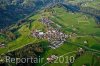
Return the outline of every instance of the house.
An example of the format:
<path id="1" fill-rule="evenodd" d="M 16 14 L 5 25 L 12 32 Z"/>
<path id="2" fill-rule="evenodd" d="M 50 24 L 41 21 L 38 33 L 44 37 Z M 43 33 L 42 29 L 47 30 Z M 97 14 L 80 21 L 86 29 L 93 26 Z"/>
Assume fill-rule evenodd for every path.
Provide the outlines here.
<path id="1" fill-rule="evenodd" d="M 84 63 L 82 66 L 86 66 Z"/>
<path id="2" fill-rule="evenodd" d="M 89 42 L 85 41 L 84 40 L 84 44 L 87 44 Z"/>
<path id="3" fill-rule="evenodd" d="M 44 35 L 44 32 L 39 32 L 39 35 Z"/>
<path id="4" fill-rule="evenodd" d="M 0 48 L 4 48 L 5 46 L 5 44 L 0 44 Z"/>
<path id="5" fill-rule="evenodd" d="M 81 56 L 84 52 L 84 49 L 82 48 L 81 47 L 78 51 Z"/>
<path id="6" fill-rule="evenodd" d="M 47 60 L 48 62 L 52 62 L 58 58 L 56 55 L 52 55 L 48 57 Z"/>

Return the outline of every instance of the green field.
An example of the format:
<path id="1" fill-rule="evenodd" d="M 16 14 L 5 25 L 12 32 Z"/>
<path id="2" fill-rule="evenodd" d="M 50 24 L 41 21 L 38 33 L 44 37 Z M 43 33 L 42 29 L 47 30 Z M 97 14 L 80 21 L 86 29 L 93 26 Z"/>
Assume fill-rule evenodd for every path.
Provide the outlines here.
<path id="1" fill-rule="evenodd" d="M 31 18 L 35 19 L 36 16 L 37 19 L 37 20 L 33 21 L 29 30 L 28 24 L 29 26 L 29 22 L 25 22 L 27 23 L 21 25 L 21 27 L 15 32 L 19 32 L 17 33 L 21 34 L 21 36 L 17 38 L 18 39 L 12 41 L 7 44 L 6 48 L 0 48 L 0 54 L 5 53 L 16 50 L 17 49 L 21 48 L 27 45 L 28 44 L 33 43 L 37 43 L 43 41 L 36 38 L 32 38 L 34 37 L 30 36 L 31 31 L 34 29 L 38 29 L 42 30 L 45 29 L 45 25 L 41 24 L 43 23 L 38 22 L 38 19 L 37 17 L 38 17 L 40 16 L 36 15 L 29 18 L 30 20 Z M 1 41 L 5 40 L 5 38 L 1 37 L 0 40 Z M 3 39 L 2 40 L 2 38 L 3 38 Z"/>
<path id="2" fill-rule="evenodd" d="M 100 10 L 100 4 L 99 6 L 100 2 L 99 0 L 94 0 L 96 1 L 90 2 L 84 3 L 86 4 L 81 6 L 85 7 L 89 7 L 94 8 L 98 10 Z"/>
<path id="3" fill-rule="evenodd" d="M 72 32 L 76 33 L 77 35 L 68 39 L 68 40 L 74 44 L 80 44 L 84 46 L 86 46 L 92 49 L 100 50 L 99 39 L 100 41 L 100 36 L 97 34 L 95 33 L 100 33 L 100 29 L 99 28 L 95 28 L 95 26 L 97 26 L 96 22 L 95 22 L 94 18 L 88 15 L 80 13 L 74 13 L 68 12 L 62 8 L 54 8 L 52 9 L 56 12 L 51 16 L 49 18 L 57 24 L 61 26 L 62 28 L 61 27 L 62 31 L 63 31 L 67 34 L 70 34 Z M 71 45 L 73 44 L 67 43 L 65 44 L 59 48 L 55 50 L 49 50 L 45 52 L 47 53 L 43 54 L 43 57 L 47 58 L 48 57 L 51 55 L 56 54 L 59 56 L 60 56 L 67 53 L 75 50 L 78 50 L 76 49 L 80 47 L 73 45 L 75 46 Z M 84 64 L 88 64 L 88 66 L 90 66 L 92 64 L 92 60 L 93 56 L 92 57 L 91 53 L 89 54 L 84 54 L 83 56 L 76 60 L 74 64 L 72 65 L 75 66 L 80 66 Z M 62 66 L 60 65 L 64 66 L 67 66 L 67 64 L 65 63 L 49 63 L 44 66 Z M 84 42 L 85 40 L 89 42 L 85 45 Z M 95 34 L 95 37 L 91 36 L 91 34 Z M 44 63 L 43 61 L 44 65 L 46 61 L 47 63 L 46 59 Z M 42 65 L 40 64 L 36 65 L 38 66 Z M 97 62 L 96 58 L 94 61 Z M 72 54 L 74 56 L 75 54 L 76 53 Z M 79 22 L 80 20 L 80 24 Z M 66 56 L 68 56 L 67 54 Z"/>

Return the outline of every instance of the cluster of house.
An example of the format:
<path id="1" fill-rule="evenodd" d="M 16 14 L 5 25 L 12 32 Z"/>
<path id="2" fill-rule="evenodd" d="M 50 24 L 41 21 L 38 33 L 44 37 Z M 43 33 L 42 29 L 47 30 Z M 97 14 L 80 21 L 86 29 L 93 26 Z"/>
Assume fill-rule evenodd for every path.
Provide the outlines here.
<path id="1" fill-rule="evenodd" d="M 32 32 L 32 36 L 40 39 L 47 39 L 50 43 L 49 47 L 53 49 L 55 49 L 61 46 L 64 42 L 64 40 L 65 42 L 67 37 L 68 39 L 68 35 L 67 35 L 63 33 L 58 29 L 57 28 L 53 28 L 52 29 L 51 24 L 55 23 L 51 21 L 48 17 L 42 16 L 40 20 L 40 22 L 46 25 L 48 27 L 45 29 L 48 29 L 44 32 L 40 30 L 33 30 Z"/>
<path id="2" fill-rule="evenodd" d="M 52 42 L 49 46 L 50 48 L 55 49 L 61 46 L 64 42 L 65 41 L 56 41 Z"/>
<path id="3" fill-rule="evenodd" d="M 51 20 L 50 21 L 48 17 L 41 17 L 41 19 L 40 19 L 43 24 L 49 25 L 53 23 Z"/>
<path id="4" fill-rule="evenodd" d="M 53 49 L 55 49 L 61 46 L 64 42 L 65 40 L 66 42 L 66 38 L 70 37 L 69 36 L 63 33 L 58 29 L 57 28 L 53 28 L 52 29 L 51 24 L 54 24 L 54 22 L 52 21 L 47 17 L 43 15 L 44 16 L 41 16 L 40 22 L 46 25 L 48 27 L 45 29 L 48 29 L 44 32 L 40 30 L 33 30 L 32 32 L 32 36 L 40 39 L 47 39 L 50 43 L 49 47 Z"/>
<path id="5" fill-rule="evenodd" d="M 51 62 L 55 61 L 58 57 L 56 55 L 52 55 L 48 57 L 47 60 L 47 61 L 51 63 Z"/>
<path id="6" fill-rule="evenodd" d="M 40 30 L 33 30 L 32 32 L 32 36 L 40 39 L 46 39 L 51 43 L 49 47 L 53 48 L 51 49 L 56 49 L 57 48 L 64 43 L 65 40 L 66 42 L 66 38 L 69 36 L 61 32 L 56 29 L 51 28 L 51 29 L 46 30 L 46 32 L 44 32 Z"/>

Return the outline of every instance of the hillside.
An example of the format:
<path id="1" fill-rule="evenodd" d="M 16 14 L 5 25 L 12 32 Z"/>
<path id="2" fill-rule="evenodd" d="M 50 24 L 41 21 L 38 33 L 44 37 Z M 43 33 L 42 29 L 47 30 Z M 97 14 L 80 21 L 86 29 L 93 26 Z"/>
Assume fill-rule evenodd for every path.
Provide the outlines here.
<path id="1" fill-rule="evenodd" d="M 48 5 L 53 3 L 53 0 L 9 0 L 11 1 L 7 0 L 0 0 L 0 28 L 5 28 L 7 26 L 11 25 L 15 23 L 19 20 L 29 16 L 30 14 L 36 12 L 36 11 L 41 9 L 42 8 L 47 6 Z"/>
<path id="2" fill-rule="evenodd" d="M 50 5 L 54 5 L 56 3 L 60 3 L 65 2 L 63 3 L 68 3 L 76 5 L 83 7 L 88 7 L 87 10 L 90 10 L 91 8 L 95 8 L 90 11 L 97 9 L 98 10 L 100 10 L 99 5 L 99 3 L 100 5 L 99 0 L 92 0 L 94 1 L 90 0 L 9 0 L 11 1 L 7 0 L 0 0 L 0 29 L 3 28 L 8 27 L 10 25 L 14 24 L 20 20 L 24 18 L 26 18 L 32 14 L 30 13 L 35 13 L 36 11 L 49 6 Z M 99 18 L 100 20 L 100 17 Z"/>
<path id="3" fill-rule="evenodd" d="M 63 63 L 59 62 L 59 59 L 54 62 L 55 63 L 48 63 L 46 62 L 46 58 L 53 54 L 58 56 L 63 56 L 64 54 L 64 57 L 71 55 L 71 56 L 75 56 L 75 53 L 72 53 L 67 55 L 67 53 L 68 53 L 72 52 L 76 50 L 77 52 L 77 48 L 82 47 L 87 50 L 90 50 L 90 48 L 93 49 L 98 50 L 99 54 L 100 47 L 99 49 L 100 46 L 98 41 L 100 40 L 100 36 L 95 33 L 99 33 L 100 31 L 99 28 L 97 28 L 93 27 L 99 25 L 97 24 L 96 23 L 93 17 L 92 17 L 88 15 L 83 13 L 79 13 L 75 12 L 75 13 L 68 11 L 70 10 L 65 10 L 65 8 L 60 7 L 57 7 L 53 8 L 51 9 L 51 7 L 48 12 L 43 12 L 47 15 L 48 15 L 47 13 L 49 12 L 50 13 L 52 10 L 53 9 L 54 13 L 53 11 L 53 15 L 50 15 L 49 18 L 54 22 L 61 27 L 61 30 L 67 34 L 71 34 L 75 33 L 75 35 L 74 35 L 70 38 L 67 39 L 67 42 L 63 43 L 65 44 L 60 47 L 56 49 L 51 49 L 46 52 L 43 56 L 44 58 L 45 56 L 45 60 L 42 65 L 43 65 L 44 66 L 61 66 L 59 65 L 65 66 L 67 65 L 68 66 L 67 63 Z M 75 61 L 75 63 L 71 66 L 81 66 L 81 65 L 86 63 L 88 65 L 92 63 L 92 58 L 93 58 L 90 52 L 89 54 L 87 53 L 83 55 L 81 59 L 81 57 Z M 87 45 L 85 44 L 84 43 L 85 39 L 88 42 Z M 62 57 L 60 59 L 63 62 L 65 62 Z M 95 37 L 94 39 L 92 35 L 96 36 Z M 36 65 L 39 66 L 42 64 L 40 64 Z M 98 38 L 96 41 L 95 38 Z M 88 49 L 86 48 L 87 46 L 88 48 Z M 96 62 L 98 63 L 97 60 Z M 98 49 L 97 47 L 98 45 Z"/>
<path id="4" fill-rule="evenodd" d="M 77 52 L 78 50 L 80 47 L 84 49 L 85 51 L 85 53 L 80 56 L 74 60 L 76 61 L 71 65 L 74 66 L 81 66 L 82 64 L 86 64 L 90 66 L 92 63 L 93 65 L 94 66 L 99 66 L 99 60 L 100 58 L 96 57 L 100 55 L 100 33 L 99 35 L 100 31 L 99 24 L 96 23 L 95 19 L 91 15 L 80 12 L 74 12 L 70 10 L 61 4 L 59 6 L 59 4 L 52 7 L 47 8 L 40 11 L 35 14 L 34 14 L 27 18 L 24 22 L 22 21 L 18 24 L 12 25 L 9 29 L 4 31 L 2 30 L 0 35 L 3 35 L 1 36 L 0 37 L 0 42 L 5 44 L 5 47 L 1 48 L 0 49 L 0 54 L 6 54 L 11 52 L 16 52 L 16 50 L 26 47 L 31 44 L 34 46 L 36 44 L 41 44 L 41 42 L 50 42 L 50 43 L 54 41 L 53 38 L 55 37 L 51 38 L 51 42 L 47 39 L 41 39 L 41 35 L 40 38 L 36 36 L 34 37 L 33 35 L 35 31 L 40 31 L 42 33 L 47 33 L 46 30 L 47 32 L 50 28 L 58 30 L 63 33 L 69 36 L 68 38 L 64 39 L 65 41 L 62 45 L 57 48 L 53 49 L 47 47 L 51 44 L 47 43 L 48 44 L 42 43 L 45 51 L 41 54 L 38 55 L 41 56 L 46 59 L 40 64 L 34 64 L 37 66 L 41 66 L 47 62 L 46 58 L 52 55 L 63 56 L 64 54 L 64 57 L 69 56 L 71 56 L 70 55 L 75 57 L 77 56 Z M 66 65 L 68 66 L 68 63 L 61 63 L 57 62 L 59 63 L 48 63 L 44 66 L 61 66 L 59 65 L 66 66 Z M 49 22 L 50 19 L 50 22 L 54 22 L 48 25 L 44 22 Z M 74 53 L 68 54 L 66 53 L 71 53 L 69 52 L 73 52 Z M 20 51 L 24 52 L 25 51 L 19 50 L 20 53 Z M 42 19 L 43 21 L 43 22 L 41 21 Z M 10 39 L 10 40 L 7 39 L 11 38 Z M 72 51 L 77 51 L 75 52 Z M 29 52 L 28 54 L 30 54 Z M 84 62 L 81 62 L 82 61 Z"/>

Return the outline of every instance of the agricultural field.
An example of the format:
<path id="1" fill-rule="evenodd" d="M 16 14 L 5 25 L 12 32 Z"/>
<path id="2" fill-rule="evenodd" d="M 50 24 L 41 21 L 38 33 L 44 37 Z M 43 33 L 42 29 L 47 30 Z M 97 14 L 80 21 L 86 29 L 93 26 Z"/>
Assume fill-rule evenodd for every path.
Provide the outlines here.
<path id="1" fill-rule="evenodd" d="M 49 18 L 55 22 L 57 24 L 61 26 L 62 32 L 63 30 L 66 34 L 70 34 L 72 32 L 76 33 L 76 35 L 68 39 L 68 41 L 73 42 L 71 43 L 66 43 L 57 49 L 55 50 L 50 50 L 49 48 L 48 52 L 47 50 L 45 54 L 43 54 L 43 57 L 45 57 L 45 59 L 49 56 L 53 54 L 60 56 L 69 52 L 72 52 L 76 50 L 76 52 L 79 47 L 79 46 L 76 45 L 79 44 L 83 46 L 89 47 L 90 49 L 94 49 L 99 51 L 100 50 L 100 46 L 99 43 L 100 39 L 99 35 L 95 34 L 100 32 L 100 29 L 99 28 L 95 28 L 96 25 L 97 27 L 97 25 L 93 17 L 90 16 L 82 13 L 75 13 L 69 12 L 62 8 L 60 8 L 56 7 L 58 8 L 53 8 L 53 9 L 55 13 L 51 16 Z M 91 52 L 88 53 L 88 52 L 76 60 L 74 64 L 71 66 L 83 66 L 81 65 L 87 63 L 87 66 L 90 66 L 93 62 L 93 60 L 94 62 L 95 60 L 94 65 L 100 62 L 96 61 L 96 59 L 96 58 L 92 56 Z M 67 63 L 47 63 L 47 64 L 43 66 L 58 66 L 62 65 L 63 66 L 67 66 Z M 73 56 L 75 56 L 75 53 L 70 54 Z M 84 41 L 88 41 L 87 42 L 85 45 Z M 93 33 L 96 36 L 92 36 Z M 36 64 L 39 66 L 42 64 Z M 70 55 L 66 55 L 64 56 L 68 56 Z M 92 59 L 95 58 L 94 60 Z M 45 64 L 46 60 L 44 63 Z M 84 62 L 81 62 L 82 61 Z"/>
<path id="2" fill-rule="evenodd" d="M 21 27 L 16 32 L 19 33 L 21 36 L 16 39 L 17 39 L 10 42 L 7 44 L 6 48 L 0 48 L 0 54 L 2 54 L 2 53 L 7 53 L 7 52 L 13 51 L 20 48 L 26 46 L 27 44 L 34 43 L 40 41 L 41 42 L 39 39 L 37 39 L 30 36 L 30 34 L 32 29 L 39 29 L 41 30 L 45 28 L 45 25 L 42 24 L 36 20 L 32 22 L 30 29 L 29 28 L 28 25 L 29 25 L 29 22 L 26 22 L 25 24 L 21 25 Z M 3 39 L 5 40 L 5 38 L 1 36 L 0 41 L 3 41 Z M 37 15 L 29 18 L 30 20 L 31 18 L 37 17 Z M 2 38 L 4 38 L 2 39 Z"/>

